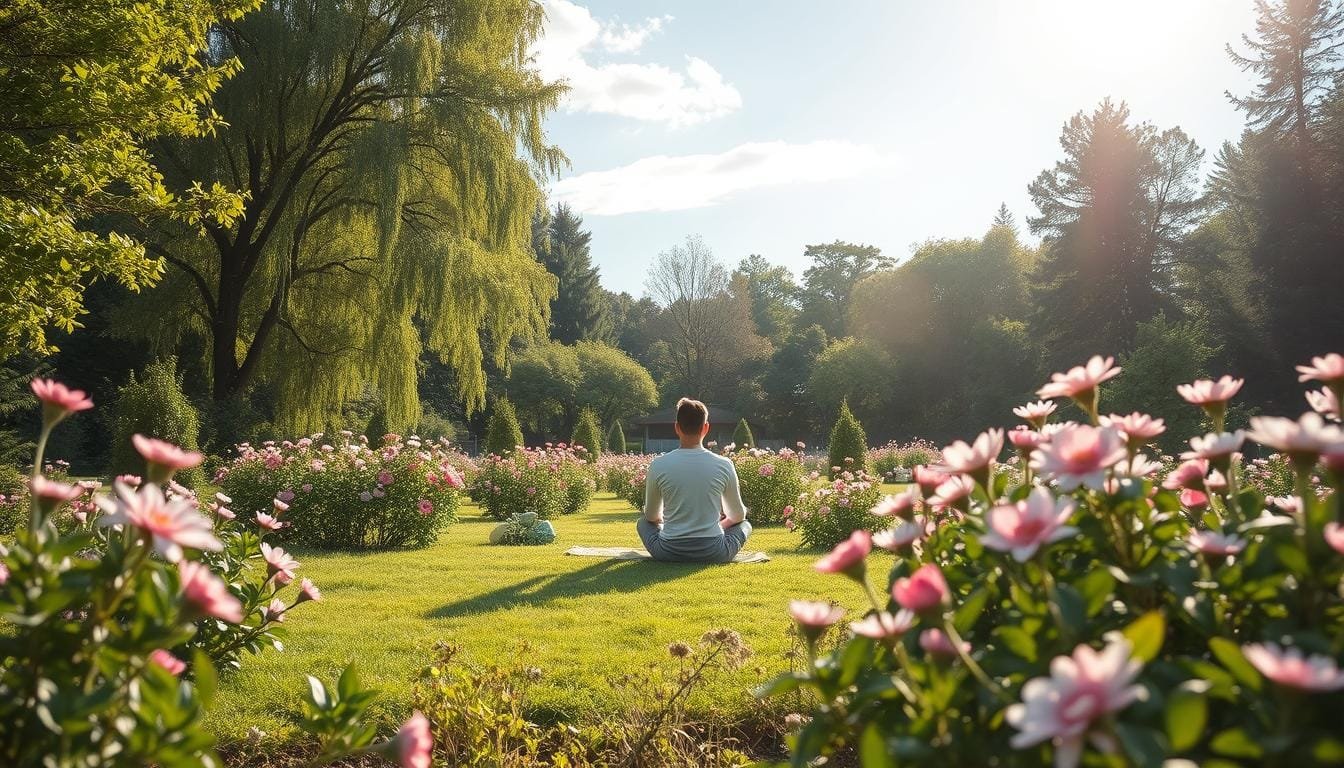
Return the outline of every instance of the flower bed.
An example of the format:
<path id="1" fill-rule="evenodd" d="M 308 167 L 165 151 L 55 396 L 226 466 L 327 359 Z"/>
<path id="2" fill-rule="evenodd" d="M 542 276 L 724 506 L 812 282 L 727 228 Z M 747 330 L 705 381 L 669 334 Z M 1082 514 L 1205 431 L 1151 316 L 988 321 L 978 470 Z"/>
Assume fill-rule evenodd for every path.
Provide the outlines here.
<path id="1" fill-rule="evenodd" d="M 604 453 L 599 458 L 595 467 L 595 472 L 599 490 L 609 492 L 620 498 L 628 499 L 635 481 L 646 470 L 651 458 L 647 456 L 636 454 L 618 454 Z"/>
<path id="2" fill-rule="evenodd" d="M 238 455 L 215 473 L 215 481 L 230 499 L 233 510 L 248 514 L 270 510 L 274 498 L 287 505 L 286 526 L 276 533 L 286 542 L 325 549 L 374 549 L 427 545 L 435 541 L 440 531 L 456 518 L 463 481 L 454 465 L 459 455 L 442 443 L 424 444 L 415 437 L 384 436 L 376 448 L 344 431 L 329 442 L 320 434 L 294 441 L 268 442 L 259 447 L 243 444 L 237 447 Z"/>
<path id="3" fill-rule="evenodd" d="M 939 448 L 929 440 L 916 439 L 905 443 L 890 442 L 882 446 L 870 449 L 868 453 L 868 464 L 875 476 L 888 483 L 910 483 L 914 467 L 935 462 L 940 455 Z"/>
<path id="4" fill-rule="evenodd" d="M 871 512 L 881 497 L 880 482 L 865 473 L 845 472 L 834 480 L 810 479 L 810 487 L 798 494 L 792 508 L 786 507 L 782 514 L 788 528 L 800 536 L 802 546 L 808 548 L 829 548 L 844 540 L 855 531 L 877 531 L 890 522 Z"/>
<path id="5" fill-rule="evenodd" d="M 564 444 L 540 448 L 524 448 L 513 451 L 507 456 L 490 455 L 481 461 L 474 492 L 488 516 L 504 522 L 514 515 L 531 512 L 543 520 L 576 513 L 586 509 L 596 489 L 593 468 L 582 455 Z"/>
<path id="6" fill-rule="evenodd" d="M 736 451 L 730 455 L 737 469 L 742 499 L 749 512 L 749 518 L 754 525 L 777 525 L 786 522 L 785 510 L 794 505 L 812 480 L 798 453 L 786 448 L 777 452 L 755 449 Z"/>
<path id="7" fill-rule="evenodd" d="M 1337 405 L 1344 390 L 1344 356 L 1328 355 L 1298 368 L 1303 381 L 1320 380 L 1331 394 L 1308 399 L 1328 406 L 1295 419 L 1256 416 L 1247 432 L 1224 432 L 1225 407 L 1242 382 L 1228 378 L 1181 387 L 1182 397 L 1205 411 L 1215 431 L 1191 438 L 1179 465 L 1169 470 L 1144 451 L 1165 424 L 1142 414 L 1101 416 L 1101 384 L 1120 373 L 1110 359 L 1095 358 L 1042 386 L 1041 398 L 1074 400 L 1087 416 L 1085 423 L 1050 423 L 1048 402 L 1018 409 L 1030 425 L 1008 436 L 1027 461 L 1018 478 L 995 470 L 1006 440 L 1003 430 L 989 430 L 970 443 L 956 442 L 941 452 L 945 476 L 917 468 L 918 487 L 875 508 L 895 524 L 875 536 L 858 530 L 817 563 L 817 570 L 847 576 L 864 585 L 872 609 L 849 625 L 854 636 L 818 659 L 819 640 L 845 613 L 831 604 L 796 601 L 790 610 L 815 662 L 766 686 L 765 696 L 806 691 L 820 705 L 794 723 L 793 765 L 806 765 L 851 748 L 883 765 L 981 765 L 989 755 L 1002 766 L 1153 765 L 1314 765 L 1344 761 L 1337 708 L 1344 703 L 1344 509 L 1344 437 Z M 1252 481 L 1261 465 L 1239 461 L 1254 445 L 1285 456 L 1293 494 L 1268 499 Z"/>

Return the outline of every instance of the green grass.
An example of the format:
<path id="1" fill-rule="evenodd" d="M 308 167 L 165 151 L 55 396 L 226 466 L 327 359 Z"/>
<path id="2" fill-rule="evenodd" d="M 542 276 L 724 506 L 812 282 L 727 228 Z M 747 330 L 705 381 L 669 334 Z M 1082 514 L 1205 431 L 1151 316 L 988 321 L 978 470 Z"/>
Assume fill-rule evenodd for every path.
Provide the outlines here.
<path id="1" fill-rule="evenodd" d="M 706 566 L 589 559 L 562 555 L 570 545 L 638 545 L 634 524 L 637 513 L 626 503 L 607 494 L 596 498 L 587 512 L 554 521 L 560 537 L 553 545 L 534 547 L 489 546 L 485 541 L 494 521 L 482 519 L 474 506 L 429 549 L 364 554 L 300 553 L 301 571 L 322 589 L 323 601 L 299 606 L 285 623 L 290 632 L 285 650 L 244 659 L 242 671 L 223 681 L 208 722 L 225 743 L 242 738 L 250 725 L 280 737 L 292 735 L 307 672 L 332 680 L 345 664 L 355 661 L 365 682 L 380 689 L 381 715 L 392 718 L 405 714 L 412 678 L 430 659 L 432 645 L 440 639 L 460 644 L 474 663 L 505 659 L 517 653 L 523 641 L 532 647 L 526 664 L 540 667 L 546 676 L 530 695 L 536 718 L 573 720 L 599 715 L 618 706 L 607 678 L 668 661 L 666 646 L 673 641 L 695 642 L 708 628 L 727 627 L 739 631 L 755 655 L 743 670 L 720 679 L 695 705 L 747 719 L 761 710 L 750 694 L 751 688 L 786 667 L 789 646 L 787 604 L 791 598 L 834 599 L 855 610 L 864 604 L 861 587 L 845 578 L 817 574 L 811 569 L 818 553 L 797 551 L 797 537 L 782 528 L 756 529 L 746 548 L 769 552 L 771 563 Z"/>

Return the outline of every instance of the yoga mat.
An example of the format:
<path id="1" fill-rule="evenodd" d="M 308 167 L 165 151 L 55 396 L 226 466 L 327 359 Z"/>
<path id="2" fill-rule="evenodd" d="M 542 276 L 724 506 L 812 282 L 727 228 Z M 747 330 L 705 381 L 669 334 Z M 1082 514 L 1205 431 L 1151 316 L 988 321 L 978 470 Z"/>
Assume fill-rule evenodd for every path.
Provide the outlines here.
<path id="1" fill-rule="evenodd" d="M 605 558 L 623 560 L 640 560 L 653 559 L 646 550 L 626 547 L 589 547 L 575 546 L 565 551 L 565 555 Z M 762 551 L 742 551 L 737 554 L 732 562 L 737 563 L 756 563 L 767 562 L 771 559 Z"/>

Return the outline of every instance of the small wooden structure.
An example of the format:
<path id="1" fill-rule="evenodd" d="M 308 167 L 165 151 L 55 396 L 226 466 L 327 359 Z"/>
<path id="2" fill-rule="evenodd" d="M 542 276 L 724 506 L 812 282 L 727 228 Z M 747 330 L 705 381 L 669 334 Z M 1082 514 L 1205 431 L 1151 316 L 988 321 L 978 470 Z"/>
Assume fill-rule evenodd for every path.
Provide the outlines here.
<path id="1" fill-rule="evenodd" d="M 673 405 L 634 420 L 635 425 L 642 427 L 643 441 L 643 454 L 660 453 L 679 448 L 679 441 L 675 433 L 676 409 Z M 738 422 L 741 417 L 739 413 L 729 408 L 706 403 L 709 412 L 710 432 L 705 442 L 715 441 L 721 448 L 730 442 Z"/>

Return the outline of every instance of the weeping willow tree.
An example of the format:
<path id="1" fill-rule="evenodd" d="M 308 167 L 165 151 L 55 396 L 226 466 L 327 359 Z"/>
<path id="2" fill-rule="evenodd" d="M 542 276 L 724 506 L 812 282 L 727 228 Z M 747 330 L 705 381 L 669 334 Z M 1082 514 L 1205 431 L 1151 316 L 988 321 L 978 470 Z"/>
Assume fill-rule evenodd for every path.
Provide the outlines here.
<path id="1" fill-rule="evenodd" d="M 212 397 L 224 403 L 262 382 L 278 395 L 277 428 L 290 433 L 337 424 L 342 407 L 370 386 L 380 394 L 386 426 L 402 430 L 419 419 L 415 363 L 426 350 L 458 371 L 459 393 L 471 411 L 485 403 L 484 356 L 502 365 L 510 339 L 544 334 L 556 283 L 531 253 L 531 218 L 541 199 L 540 182 L 564 160 L 543 134 L 543 118 L 556 104 L 563 86 L 544 82 L 530 66 L 527 50 L 541 32 L 542 10 L 532 0 L 357 0 L 343 3 L 272 0 L 241 20 L 217 28 L 212 47 L 220 57 L 237 56 L 243 70 L 216 94 L 215 107 L 229 125 L 212 138 L 159 145 L 163 165 L 186 179 L 216 180 L 248 195 L 242 215 L 232 225 L 148 232 L 149 247 L 169 265 L 169 278 L 140 309 L 152 311 L 154 320 L 139 324 L 165 344 L 177 344 L 189 333 L 205 337 Z"/>

